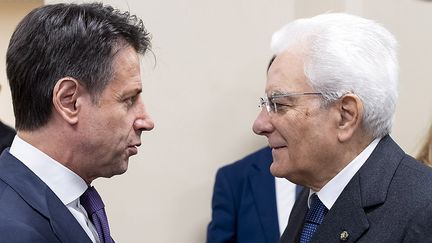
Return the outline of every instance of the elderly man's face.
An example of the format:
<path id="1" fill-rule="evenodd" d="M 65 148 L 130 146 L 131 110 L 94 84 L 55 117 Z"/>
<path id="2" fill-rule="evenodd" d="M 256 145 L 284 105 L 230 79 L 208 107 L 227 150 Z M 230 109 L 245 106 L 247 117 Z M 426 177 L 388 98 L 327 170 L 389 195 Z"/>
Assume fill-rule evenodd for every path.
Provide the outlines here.
<path id="1" fill-rule="evenodd" d="M 87 153 L 89 159 L 87 163 L 81 165 L 81 171 L 84 175 L 84 179 L 88 182 L 98 177 L 109 177 L 123 173 L 127 170 L 129 157 L 138 153 L 137 147 L 141 145 L 140 136 L 143 130 L 149 131 L 153 129 L 154 125 L 145 109 L 143 101 L 140 95 L 142 88 L 139 59 L 137 54 L 132 47 L 120 50 L 114 61 L 114 68 L 115 74 L 113 79 L 104 90 L 97 104 L 92 104 L 90 96 L 86 99 L 87 104 L 82 111 L 82 119 L 78 124 L 80 130 L 83 134 L 81 152 Z"/>
<path id="2" fill-rule="evenodd" d="M 331 107 L 322 108 L 320 101 L 321 95 L 299 95 L 299 96 L 280 98 L 277 102 L 283 105 L 278 107 L 278 112 L 268 112 L 264 107 L 254 122 L 253 129 L 255 133 L 266 136 L 270 147 L 272 147 L 273 162 L 270 169 L 273 175 L 286 178 L 293 182 L 312 187 L 321 180 L 326 180 L 326 170 L 330 169 L 334 151 L 336 139 L 334 132 L 335 127 L 332 122 L 336 114 Z M 304 74 L 302 54 L 286 51 L 275 59 L 269 70 L 266 86 L 266 93 L 269 97 L 273 94 L 316 92 L 308 83 Z"/>

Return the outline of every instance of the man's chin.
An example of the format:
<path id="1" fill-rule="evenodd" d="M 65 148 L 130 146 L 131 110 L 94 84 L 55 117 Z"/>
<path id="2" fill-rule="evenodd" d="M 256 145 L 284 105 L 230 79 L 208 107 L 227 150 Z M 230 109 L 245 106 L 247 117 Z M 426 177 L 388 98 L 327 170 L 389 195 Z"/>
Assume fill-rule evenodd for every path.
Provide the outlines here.
<path id="1" fill-rule="evenodd" d="M 118 175 L 124 174 L 128 169 L 128 161 L 123 161 L 121 165 L 117 168 L 116 168 L 111 171 L 110 175 L 106 176 L 106 178 L 108 178 Z"/>
<path id="2" fill-rule="evenodd" d="M 128 162 L 127 162 L 123 165 L 125 166 L 123 166 L 117 171 L 116 175 L 120 175 L 125 173 L 128 169 Z"/>
<path id="3" fill-rule="evenodd" d="M 277 161 L 273 161 L 270 167 L 270 171 L 273 176 L 281 178 L 285 178 L 286 174 L 285 172 L 284 174 L 284 169 L 283 171 L 281 167 L 280 168 L 280 164 Z"/>

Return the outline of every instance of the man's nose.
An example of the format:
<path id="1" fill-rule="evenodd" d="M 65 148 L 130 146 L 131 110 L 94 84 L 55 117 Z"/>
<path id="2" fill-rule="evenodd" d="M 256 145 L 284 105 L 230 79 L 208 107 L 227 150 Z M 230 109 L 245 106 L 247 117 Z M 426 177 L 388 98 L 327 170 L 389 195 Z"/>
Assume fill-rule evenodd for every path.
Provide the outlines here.
<path id="1" fill-rule="evenodd" d="M 137 110 L 137 117 L 134 122 L 133 125 L 134 130 L 139 131 L 149 131 L 153 129 L 154 127 L 154 123 L 150 115 L 146 110 L 144 103 L 142 102 L 142 98 L 139 98 L 139 103 Z"/>
<path id="2" fill-rule="evenodd" d="M 142 118 L 139 118 L 135 120 L 133 126 L 135 130 L 144 131 L 149 131 L 153 129 L 154 127 L 154 123 L 149 114 L 146 114 L 146 116 Z"/>
<path id="3" fill-rule="evenodd" d="M 273 126 L 270 122 L 270 118 L 269 114 L 265 108 L 263 107 L 261 111 L 258 115 L 253 124 L 253 126 L 252 128 L 255 134 L 256 133 L 258 135 L 262 135 L 264 136 L 269 133 L 273 130 Z"/>

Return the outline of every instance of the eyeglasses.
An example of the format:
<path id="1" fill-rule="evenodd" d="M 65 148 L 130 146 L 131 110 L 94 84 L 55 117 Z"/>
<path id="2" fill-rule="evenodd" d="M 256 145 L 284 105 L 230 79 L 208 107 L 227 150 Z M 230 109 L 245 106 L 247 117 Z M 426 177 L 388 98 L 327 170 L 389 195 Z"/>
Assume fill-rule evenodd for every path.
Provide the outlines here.
<path id="1" fill-rule="evenodd" d="M 305 92 L 301 93 L 280 93 L 272 94 L 270 97 L 260 98 L 259 108 L 265 107 L 268 113 L 276 113 L 281 110 L 282 110 L 281 107 L 293 107 L 293 105 L 291 104 L 282 103 L 280 99 L 283 98 L 294 97 L 299 96 L 318 95 L 322 95 L 322 93 L 318 92 Z"/>

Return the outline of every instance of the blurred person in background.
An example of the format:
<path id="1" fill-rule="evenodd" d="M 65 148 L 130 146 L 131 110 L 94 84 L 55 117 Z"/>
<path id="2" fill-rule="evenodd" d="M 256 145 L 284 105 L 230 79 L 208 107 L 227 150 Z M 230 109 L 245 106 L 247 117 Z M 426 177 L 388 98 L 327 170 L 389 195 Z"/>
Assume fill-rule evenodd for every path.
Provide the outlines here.
<path id="1" fill-rule="evenodd" d="M 417 159 L 421 161 L 430 167 L 432 167 L 432 123 L 431 125 L 423 145 L 418 155 L 417 154 Z"/>

